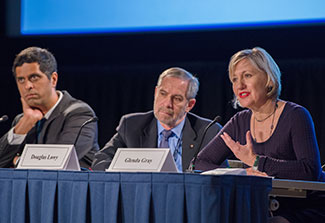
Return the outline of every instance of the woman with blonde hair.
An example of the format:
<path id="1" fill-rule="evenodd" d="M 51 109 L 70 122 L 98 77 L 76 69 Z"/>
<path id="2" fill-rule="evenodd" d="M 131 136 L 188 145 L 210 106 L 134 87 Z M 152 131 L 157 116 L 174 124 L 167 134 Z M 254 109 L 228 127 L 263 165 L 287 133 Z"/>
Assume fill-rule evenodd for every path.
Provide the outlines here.
<path id="1" fill-rule="evenodd" d="M 313 181 L 324 181 L 325 177 L 321 167 L 319 150 L 315 134 L 314 125 L 310 114 L 306 108 L 292 102 L 281 100 L 279 96 L 281 91 L 281 72 L 272 57 L 262 48 L 256 47 L 252 49 L 242 50 L 233 55 L 229 64 L 229 76 L 234 94 L 234 105 L 246 108 L 233 116 L 224 127 L 199 154 L 195 163 L 195 170 L 208 170 L 216 168 L 226 159 L 233 154 L 247 166 L 247 175 L 270 176 L 277 178 Z M 270 222 L 325 222 L 325 200 L 320 192 L 310 192 L 306 199 L 285 198 L 280 200 L 280 209 L 272 214 L 278 217 L 270 218 Z"/>

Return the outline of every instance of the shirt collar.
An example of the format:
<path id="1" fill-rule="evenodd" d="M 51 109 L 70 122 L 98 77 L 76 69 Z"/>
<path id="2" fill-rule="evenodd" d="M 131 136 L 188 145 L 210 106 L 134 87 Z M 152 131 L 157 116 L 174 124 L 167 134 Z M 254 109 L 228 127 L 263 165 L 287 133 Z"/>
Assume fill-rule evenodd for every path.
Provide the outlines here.
<path id="1" fill-rule="evenodd" d="M 60 102 L 61 101 L 63 97 L 63 93 L 60 91 L 56 91 L 59 96 L 59 97 L 56 103 L 55 104 L 44 116 L 45 119 L 48 119 L 53 112 L 54 110 Z"/>
<path id="2" fill-rule="evenodd" d="M 185 122 L 185 117 L 177 126 L 171 129 L 173 133 L 178 137 L 176 138 L 180 138 L 181 136 L 182 130 L 184 126 Z M 158 135 L 162 134 L 161 133 L 164 129 L 164 128 L 161 124 L 159 120 L 157 120 L 158 131 Z"/>

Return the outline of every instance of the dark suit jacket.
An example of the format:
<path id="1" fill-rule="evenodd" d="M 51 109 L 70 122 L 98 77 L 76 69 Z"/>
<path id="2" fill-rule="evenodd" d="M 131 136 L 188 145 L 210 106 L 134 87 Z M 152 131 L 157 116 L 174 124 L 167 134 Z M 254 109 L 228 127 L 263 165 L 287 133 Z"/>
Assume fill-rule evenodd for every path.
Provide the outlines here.
<path id="1" fill-rule="evenodd" d="M 154 116 L 153 110 L 145 113 L 135 113 L 126 115 L 121 118 L 119 126 L 117 128 L 117 132 L 104 147 L 104 148 L 95 154 L 95 158 L 91 168 L 94 170 L 104 170 L 108 168 L 112 160 L 115 153 L 118 148 L 157 148 L 157 136 L 158 132 L 157 127 L 157 120 Z M 182 150 L 182 162 L 183 172 L 187 169 L 192 159 L 195 155 L 199 148 L 198 148 L 205 128 L 211 121 L 211 120 L 200 117 L 192 113 L 188 113 L 186 117 L 185 124 L 183 129 Z M 202 148 L 216 135 L 221 128 L 220 124 L 215 124 L 208 130 L 201 147 Z"/>
<path id="2" fill-rule="evenodd" d="M 68 92 L 62 91 L 63 95 L 62 99 L 48 119 L 44 122 L 38 142 L 40 144 L 73 144 L 80 128 L 83 123 L 95 115 L 94 111 L 85 103 L 72 97 Z M 76 145 L 76 150 L 79 160 L 81 166 L 86 168 L 91 165 L 94 154 L 98 151 L 99 147 L 97 141 L 97 123 L 90 123 L 83 128 L 83 129 Z M 7 138 L 8 134 L 7 132 L 0 140 L 0 167 L 12 167 L 12 162 L 16 154 L 21 154 L 26 143 L 32 144 L 36 143 L 36 127 L 34 126 L 27 134 L 23 143 L 19 145 L 9 145 Z M 12 124 L 14 127 L 23 115 L 21 114 L 16 116 Z"/>

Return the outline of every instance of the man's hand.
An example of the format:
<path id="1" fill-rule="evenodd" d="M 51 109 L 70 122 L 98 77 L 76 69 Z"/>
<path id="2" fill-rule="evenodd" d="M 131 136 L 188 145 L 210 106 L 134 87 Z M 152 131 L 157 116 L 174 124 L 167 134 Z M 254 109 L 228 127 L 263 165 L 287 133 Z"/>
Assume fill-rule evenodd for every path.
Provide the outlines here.
<path id="1" fill-rule="evenodd" d="M 14 133 L 17 134 L 27 134 L 33 127 L 36 123 L 38 121 L 42 119 L 43 118 L 43 114 L 42 113 L 39 109 L 30 107 L 22 97 L 21 99 L 23 111 L 23 116 L 16 125 L 14 129 Z"/>

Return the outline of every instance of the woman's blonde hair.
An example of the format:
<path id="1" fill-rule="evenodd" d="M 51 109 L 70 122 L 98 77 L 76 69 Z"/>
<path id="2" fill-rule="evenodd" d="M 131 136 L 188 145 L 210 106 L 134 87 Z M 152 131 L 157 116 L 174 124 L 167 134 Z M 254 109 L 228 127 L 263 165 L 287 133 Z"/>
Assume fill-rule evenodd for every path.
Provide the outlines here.
<path id="1" fill-rule="evenodd" d="M 263 72 L 267 75 L 267 81 L 266 86 L 267 92 L 267 96 L 273 99 L 278 99 L 280 95 L 281 91 L 281 74 L 280 70 L 278 66 L 271 56 L 263 49 L 259 47 L 255 47 L 252 49 L 248 49 L 242 50 L 233 55 L 231 58 L 228 66 L 229 76 L 230 80 L 233 75 L 235 67 L 238 63 L 244 59 L 248 59 L 257 69 Z M 238 99 L 234 95 L 234 107 L 240 106 Z"/>

